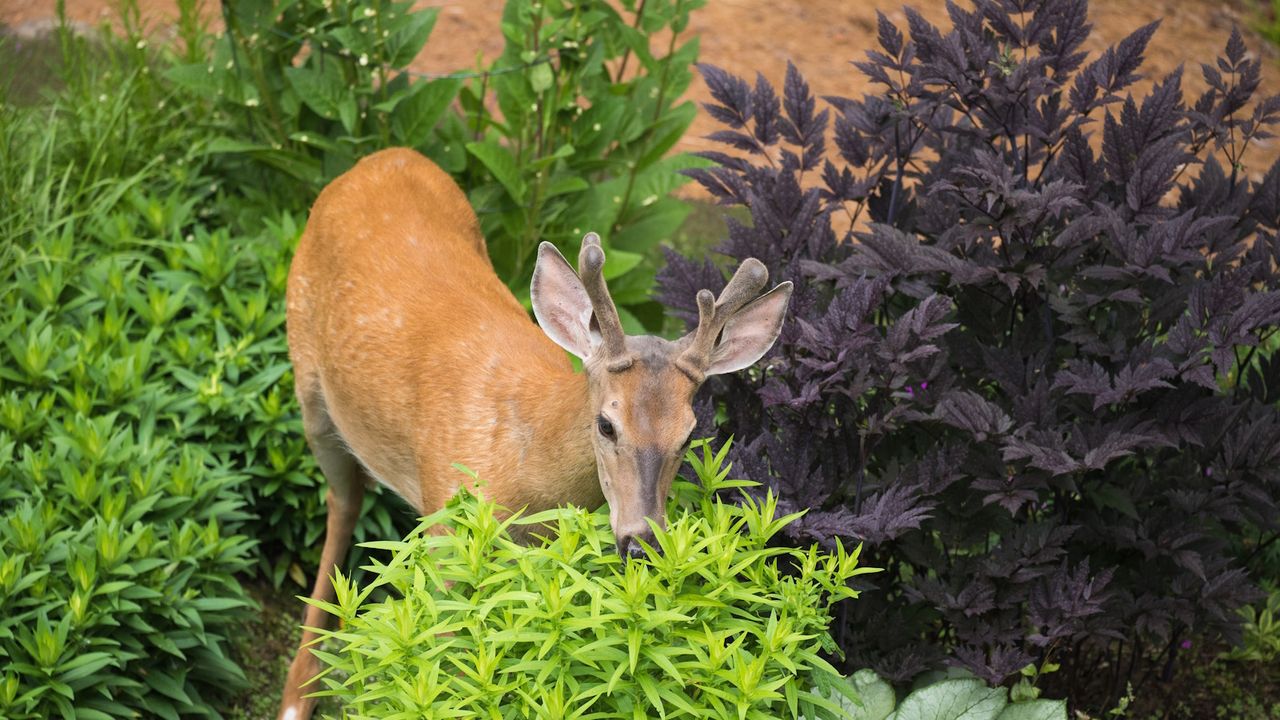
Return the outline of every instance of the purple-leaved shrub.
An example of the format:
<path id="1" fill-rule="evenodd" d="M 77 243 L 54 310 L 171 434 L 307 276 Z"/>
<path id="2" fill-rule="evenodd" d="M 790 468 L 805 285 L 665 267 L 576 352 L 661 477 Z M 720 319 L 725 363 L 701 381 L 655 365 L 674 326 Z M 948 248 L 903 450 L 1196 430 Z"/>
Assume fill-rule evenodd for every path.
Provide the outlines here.
<path id="1" fill-rule="evenodd" d="M 709 65 L 700 66 L 715 100 L 705 109 L 727 127 L 711 136 L 734 151 L 703 153 L 717 166 L 688 172 L 723 203 L 747 208 L 750 222 L 729 219 L 729 237 L 717 249 L 734 262 L 753 255 L 796 286 L 790 319 L 763 370 L 709 381 L 702 416 L 722 413 L 717 433 L 735 436 L 735 470 L 776 489 L 789 510 L 809 509 L 788 531 L 795 542 L 863 539 L 869 562 L 889 571 L 866 579 L 862 600 L 845 608 L 835 628 L 849 667 L 868 666 L 898 682 L 949 661 L 998 684 L 1036 660 L 1062 663 L 1047 682 L 1083 706 L 1103 707 L 1132 683 L 1175 674 L 1184 639 L 1237 636 L 1236 609 L 1254 597 L 1250 555 L 1280 529 L 1280 354 L 1272 356 L 1280 317 L 1280 166 L 1253 176 L 1241 165 L 1245 149 L 1280 119 L 1280 98 L 1251 103 L 1261 70 L 1235 31 L 1217 61 L 1199 67 L 1210 89 L 1185 101 L 1180 70 L 1158 81 L 1142 100 L 1130 94 L 1155 24 L 1144 26 L 1091 62 L 1080 49 L 1089 32 L 1085 0 L 976 0 L 971 10 L 949 5 L 952 29 L 939 29 L 908 9 L 906 34 L 881 15 L 877 47 L 855 66 L 876 84 L 862 99 L 828 97 L 822 111 L 801 74 L 789 66 L 781 98 L 762 76 L 753 85 Z M 696 321 L 695 290 L 725 283 L 717 265 L 671 254 L 659 278 L 664 302 Z"/>

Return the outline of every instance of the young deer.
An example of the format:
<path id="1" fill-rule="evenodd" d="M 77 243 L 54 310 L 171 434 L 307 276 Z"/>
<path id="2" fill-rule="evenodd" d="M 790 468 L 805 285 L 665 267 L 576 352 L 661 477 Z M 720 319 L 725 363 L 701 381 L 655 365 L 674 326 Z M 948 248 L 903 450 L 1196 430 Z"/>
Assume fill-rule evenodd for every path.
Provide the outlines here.
<path id="1" fill-rule="evenodd" d="M 393 148 L 368 157 L 323 190 L 312 209 L 288 278 L 287 331 L 306 436 L 328 483 L 328 529 L 311 598 L 333 601 L 331 573 L 348 548 L 366 486 L 377 480 L 425 515 L 439 509 L 466 479 L 450 465 L 462 462 L 487 483 L 482 492 L 505 508 L 537 511 L 568 503 L 594 508 L 607 501 L 619 552 L 635 556 L 653 536 L 645 518 L 662 523 L 667 494 L 694 428 L 693 395 L 706 376 L 746 368 L 764 355 L 778 336 L 792 287 L 787 282 L 760 296 L 768 275 L 760 261 L 745 261 L 717 300 L 705 289 L 698 293 L 698 330 L 675 342 L 652 336 L 625 336 L 602 274 L 604 255 L 596 234 L 584 237 L 577 274 L 551 243 L 541 243 L 530 294 L 541 330 L 494 272 L 472 208 L 450 176 L 415 151 Z M 305 720 L 315 707 L 303 687 L 320 669 L 307 646 L 316 636 L 308 629 L 288 674 L 279 718 Z M 307 607 L 305 626 L 322 628 L 329 618 L 320 609 Z M 582 359 L 586 372 L 575 373 L 563 349 Z"/>

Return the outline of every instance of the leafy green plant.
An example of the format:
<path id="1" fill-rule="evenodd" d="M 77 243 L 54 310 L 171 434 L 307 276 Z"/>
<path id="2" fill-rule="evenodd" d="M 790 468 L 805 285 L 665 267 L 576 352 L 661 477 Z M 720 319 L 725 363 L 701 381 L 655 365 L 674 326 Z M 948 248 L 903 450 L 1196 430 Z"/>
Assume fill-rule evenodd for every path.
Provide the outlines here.
<path id="1" fill-rule="evenodd" d="M 237 531 L 247 517 L 238 487 L 245 476 L 202 444 L 188 442 L 180 430 L 189 399 L 171 379 L 173 340 L 196 323 L 184 310 L 192 286 L 178 267 L 185 243 L 171 235 L 190 225 L 192 206 L 201 195 L 198 171 L 182 163 L 194 142 L 151 78 L 127 62 L 107 61 L 108 70 L 91 77 L 68 79 L 66 92 L 52 108 L 0 111 L 0 143 L 8 152 L 0 166 L 0 260 L 0 302 L 7 309 L 0 323 L 0 584 L 0 718 L 71 718 L 215 716 L 210 697 L 243 684 L 244 674 L 226 657 L 227 637 L 251 605 L 234 576 L 252 566 L 252 541 Z M 111 85 L 112 93 L 86 91 Z"/>
<path id="2" fill-rule="evenodd" d="M 1247 605 L 1239 609 L 1238 613 L 1242 619 L 1242 639 L 1240 645 L 1221 655 L 1223 659 L 1246 662 L 1271 663 L 1280 657 L 1280 588 L 1273 587 L 1265 599 L 1257 605 Z"/>
<path id="3" fill-rule="evenodd" d="M 1280 0 L 1256 0 L 1252 3 L 1254 12 L 1253 29 L 1262 37 L 1273 45 L 1280 45 Z"/>
<path id="4" fill-rule="evenodd" d="M 605 270 L 627 326 L 633 330 L 661 327 L 662 309 L 648 299 L 654 272 L 644 260 L 658 242 L 679 227 L 689 208 L 668 194 L 687 180 L 675 172 L 701 162 L 687 156 L 666 156 L 693 119 L 694 105 L 679 98 L 689 83 L 698 41 L 676 42 L 692 11 L 706 0 L 634 0 L 621 3 L 631 22 L 607 0 L 508 2 L 501 23 L 506 49 L 489 67 L 429 77 L 407 69 L 434 29 L 437 9 L 413 10 L 410 2 L 382 0 L 280 0 L 270 3 L 240 1 L 223 3 L 226 32 L 213 43 L 206 59 L 171 67 L 166 76 L 210 102 L 212 127 L 220 135 L 207 149 L 224 159 L 223 168 L 238 184 L 261 185 L 261 171 L 282 172 L 291 182 L 274 184 L 272 193 L 301 210 L 322 185 L 374 150 L 393 145 L 411 146 L 433 158 L 471 192 L 498 274 L 525 298 L 537 243 L 546 239 L 573 253 L 585 230 L 596 230 L 605 240 L 611 265 Z"/>
<path id="5" fill-rule="evenodd" d="M 444 509 L 428 517 L 409 540 L 372 544 L 395 553 L 390 563 L 376 565 L 377 580 L 362 589 L 338 575 L 336 603 L 317 603 L 343 620 L 341 629 L 326 632 L 327 694 L 343 700 L 343 717 L 631 718 L 636 717 L 713 718 L 842 717 L 830 692 L 852 698 L 849 687 L 820 655 L 835 649 L 827 630 L 830 603 L 858 595 L 848 585 L 853 577 L 876 570 L 858 566 L 858 551 L 772 547 L 769 540 L 797 516 L 778 516 L 773 496 L 739 505 L 718 498 L 749 483 L 727 479 L 726 447 L 715 453 L 706 445 L 687 456 L 702 485 L 679 481 L 669 528 L 657 532 L 658 551 L 648 559 L 626 562 L 615 552 L 606 514 L 568 508 L 513 519 L 464 488 Z M 390 587 L 395 596 L 375 604 L 367 601 L 371 590 Z"/>
<path id="6" fill-rule="evenodd" d="M 1035 699 L 1010 702 L 1010 692 L 1002 687 L 989 687 L 981 680 L 971 677 L 947 677 L 915 689 L 899 703 L 891 686 L 870 670 L 860 670 L 850 677 L 849 681 L 862 701 L 859 705 L 850 705 L 845 708 L 854 720 L 1067 720 L 1066 701 Z"/>
<path id="7" fill-rule="evenodd" d="M 235 577 L 260 563 L 278 583 L 291 568 L 298 580 L 323 526 L 323 491 L 300 438 L 283 336 L 283 293 L 289 253 L 299 229 L 289 214 L 263 209 L 208 174 L 207 133 L 185 121 L 195 105 L 151 69 L 168 57 L 150 53 L 131 35 L 92 42 L 65 32 L 56 34 L 66 73 L 58 93 L 45 104 L 23 108 L 0 103 L 0 300 L 6 309 L 0 325 L 0 718 L 217 716 L 220 696 L 243 685 L 245 677 L 227 655 L 227 638 L 252 606 Z M 387 502 L 372 506 L 357 534 L 383 538 L 393 533 Z M 253 216 L 254 230 L 219 222 L 225 217 Z"/>

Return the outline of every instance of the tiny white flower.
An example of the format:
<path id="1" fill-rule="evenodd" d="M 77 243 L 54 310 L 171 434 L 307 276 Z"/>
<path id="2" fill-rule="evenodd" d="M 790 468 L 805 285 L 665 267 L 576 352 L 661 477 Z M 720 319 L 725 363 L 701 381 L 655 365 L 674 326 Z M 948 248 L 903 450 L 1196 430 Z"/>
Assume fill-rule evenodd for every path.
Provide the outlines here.
<path id="1" fill-rule="evenodd" d="M 135 45 L 136 49 L 141 50 L 145 48 L 147 44 L 145 39 L 139 39 Z"/>
<path id="2" fill-rule="evenodd" d="M 373 17 L 376 15 L 376 11 L 370 7 L 366 7 L 363 13 L 365 17 Z"/>
<path id="3" fill-rule="evenodd" d="M 299 136 L 299 141 L 304 143 L 308 143 L 309 141 L 309 137 L 305 134 L 303 134 Z"/>
<path id="4" fill-rule="evenodd" d="M 367 54 L 362 53 L 359 59 L 359 64 L 362 66 L 367 66 L 369 61 Z"/>
<path id="5" fill-rule="evenodd" d="M 593 124 L 592 129 L 597 132 L 601 131 L 602 127 L 602 125 L 598 122 Z"/>
<path id="6" fill-rule="evenodd" d="M 641 202 L 642 206 L 647 206 L 651 205 L 658 200 L 658 195 L 650 195 Z"/>
<path id="7" fill-rule="evenodd" d="M 99 98 L 98 98 L 100 102 L 107 102 L 108 98 L 108 96 L 104 93 L 105 94 L 100 94 Z"/>
<path id="8" fill-rule="evenodd" d="M 224 64 L 224 69 L 229 70 L 233 69 L 234 65 L 234 61 L 230 60 L 229 60 Z"/>
<path id="9" fill-rule="evenodd" d="M 248 107 L 256 107 L 260 104 L 258 98 L 254 97 L 249 97 L 251 98 L 246 99 L 245 104 Z"/>

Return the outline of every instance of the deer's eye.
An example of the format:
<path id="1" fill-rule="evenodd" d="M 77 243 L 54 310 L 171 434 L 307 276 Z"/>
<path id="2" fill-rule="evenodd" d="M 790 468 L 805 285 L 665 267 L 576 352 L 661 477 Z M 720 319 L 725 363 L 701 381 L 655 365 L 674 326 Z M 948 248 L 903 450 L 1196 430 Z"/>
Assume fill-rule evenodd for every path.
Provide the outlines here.
<path id="1" fill-rule="evenodd" d="M 597 416 L 597 429 L 600 435 L 611 441 L 616 440 L 616 432 L 614 426 L 603 415 Z"/>

